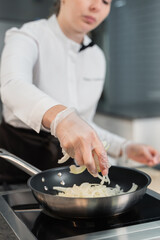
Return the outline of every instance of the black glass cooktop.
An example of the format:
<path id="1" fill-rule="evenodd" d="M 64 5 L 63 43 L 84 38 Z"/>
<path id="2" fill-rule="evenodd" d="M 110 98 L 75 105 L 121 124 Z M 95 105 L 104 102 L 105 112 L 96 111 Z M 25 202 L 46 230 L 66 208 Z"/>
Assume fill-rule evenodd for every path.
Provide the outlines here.
<path id="1" fill-rule="evenodd" d="M 96 232 L 104 230 L 117 228 L 126 226 L 130 226 L 136 224 L 150 222 L 160 220 L 160 201 L 148 194 L 145 194 L 142 200 L 129 211 L 120 215 L 112 217 L 108 217 L 95 219 L 85 219 L 81 220 L 77 219 L 76 220 L 68 219 L 70 220 L 58 219 L 54 218 L 47 215 L 41 210 L 38 204 L 29 190 L 24 192 L 14 193 L 2 196 L 5 200 L 10 206 L 18 217 L 27 227 L 34 235 L 38 240 L 42 240 L 46 239 L 49 240 L 58 239 L 89 233 Z"/>

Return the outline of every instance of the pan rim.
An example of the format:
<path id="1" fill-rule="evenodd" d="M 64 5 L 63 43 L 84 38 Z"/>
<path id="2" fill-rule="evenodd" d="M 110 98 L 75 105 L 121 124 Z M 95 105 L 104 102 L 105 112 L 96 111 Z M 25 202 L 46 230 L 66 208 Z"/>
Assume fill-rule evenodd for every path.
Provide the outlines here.
<path id="1" fill-rule="evenodd" d="M 46 192 L 45 194 L 44 192 L 34 189 L 31 184 L 32 179 L 39 175 L 44 173 L 47 172 L 51 171 L 53 169 L 48 169 L 37 174 L 33 176 L 28 179 L 27 183 L 29 187 L 32 191 L 33 193 L 36 192 L 40 194 L 46 195 L 47 196 L 51 196 L 52 198 L 56 198 L 56 199 L 60 198 L 60 199 L 77 200 L 95 200 L 103 199 L 101 200 L 107 199 L 114 198 L 118 196 L 120 197 L 121 196 L 134 194 L 135 192 L 139 192 L 146 189 L 151 182 L 152 181 L 150 176 L 146 173 L 138 169 L 131 168 L 127 167 L 117 166 L 113 166 L 111 167 L 125 169 L 132 171 L 137 172 L 145 176 L 148 181 L 143 187 L 143 188 L 137 190 L 133 192 L 126 192 L 123 194 L 116 195 L 112 196 L 104 197 L 88 197 L 84 198 L 78 197 L 69 197 L 54 195 L 51 194 Z M 66 166 L 62 167 L 53 168 L 56 172 L 56 170 L 69 169 L 69 166 Z"/>

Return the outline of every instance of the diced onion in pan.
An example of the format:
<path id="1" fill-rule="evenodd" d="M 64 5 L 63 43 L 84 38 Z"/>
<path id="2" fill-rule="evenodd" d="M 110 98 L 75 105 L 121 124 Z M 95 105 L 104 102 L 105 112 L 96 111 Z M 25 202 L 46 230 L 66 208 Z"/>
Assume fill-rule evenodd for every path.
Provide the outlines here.
<path id="1" fill-rule="evenodd" d="M 104 183 L 105 182 L 109 184 L 110 184 L 110 180 L 108 176 L 108 175 L 102 177 L 99 173 L 97 177 L 101 180 L 100 184 L 103 185 Z"/>
<path id="2" fill-rule="evenodd" d="M 118 184 L 114 187 L 107 187 L 107 186 L 103 184 L 106 183 L 110 184 L 110 180 L 108 176 L 102 176 L 98 173 L 97 177 L 101 180 L 100 184 L 91 184 L 87 182 L 82 183 L 79 187 L 75 184 L 71 187 L 62 187 L 54 186 L 53 189 L 59 191 L 57 196 L 76 198 L 90 198 L 103 197 L 107 197 L 119 195 L 136 191 L 137 187 L 139 186 L 134 183 L 133 183 L 131 188 L 126 192 L 123 191 Z M 76 174 L 80 174 L 86 170 L 86 166 L 81 166 L 71 165 L 70 168 L 70 173 Z M 62 163 L 66 162 L 69 158 L 70 157 L 62 148 L 63 155 L 64 155 L 59 161 L 58 159 L 58 163 Z M 93 155 L 98 172 L 100 172 L 98 157 L 94 151 Z M 104 141 L 103 144 L 107 152 L 109 146 Z"/>
<path id="3" fill-rule="evenodd" d="M 79 187 L 75 184 L 74 183 L 73 187 L 53 187 L 53 189 L 59 191 L 58 196 L 76 198 L 90 198 L 107 197 L 114 196 L 123 194 L 133 192 L 137 189 L 138 186 L 134 183 L 129 191 L 125 192 L 121 189 L 119 185 L 117 185 L 114 187 L 106 187 L 105 185 L 97 184 L 92 184 L 85 182 L 86 183 L 82 183 Z"/>

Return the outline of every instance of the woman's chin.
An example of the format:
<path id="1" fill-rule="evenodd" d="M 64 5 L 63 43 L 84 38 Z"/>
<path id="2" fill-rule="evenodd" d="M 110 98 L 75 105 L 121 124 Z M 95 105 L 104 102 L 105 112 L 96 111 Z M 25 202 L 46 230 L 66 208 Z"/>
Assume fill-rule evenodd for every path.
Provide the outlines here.
<path id="1" fill-rule="evenodd" d="M 83 26 L 79 28 L 79 32 L 83 32 L 81 33 L 86 34 L 88 33 L 94 29 L 94 27 L 87 26 Z"/>

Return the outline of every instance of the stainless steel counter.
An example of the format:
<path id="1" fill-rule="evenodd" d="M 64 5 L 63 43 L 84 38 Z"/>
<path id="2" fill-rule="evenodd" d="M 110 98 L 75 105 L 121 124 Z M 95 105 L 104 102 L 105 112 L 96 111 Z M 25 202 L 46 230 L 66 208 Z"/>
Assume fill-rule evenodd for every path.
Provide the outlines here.
<path id="1" fill-rule="evenodd" d="M 157 222 L 142 224 L 131 226 L 129 227 L 116 229 L 107 231 L 84 235 L 78 236 L 71 238 L 66 238 L 64 239 L 66 240 L 99 240 L 103 239 L 118 240 L 152 240 L 150 239 L 159 240 L 160 238 L 160 221 L 157 221 Z M 61 239 L 61 240 L 65 240 L 63 239 Z"/>
<path id="2" fill-rule="evenodd" d="M 5 239 L 10 240 L 18 240 L 18 239 L 7 223 L 1 215 L 0 213 L 0 239 L 3 240 L 7 240 Z"/>

